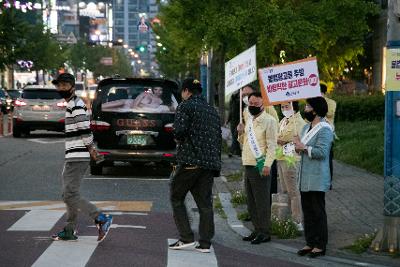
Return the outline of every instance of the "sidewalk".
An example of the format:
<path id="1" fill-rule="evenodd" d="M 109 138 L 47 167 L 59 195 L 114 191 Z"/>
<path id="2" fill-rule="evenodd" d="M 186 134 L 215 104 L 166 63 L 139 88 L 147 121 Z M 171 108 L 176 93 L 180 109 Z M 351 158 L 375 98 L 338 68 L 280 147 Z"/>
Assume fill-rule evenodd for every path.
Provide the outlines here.
<path id="1" fill-rule="evenodd" d="M 367 252 L 360 255 L 355 254 L 342 248 L 351 244 L 360 237 L 366 234 L 371 234 L 382 226 L 383 222 L 383 177 L 369 173 L 361 169 L 335 161 L 334 168 L 333 189 L 326 194 L 326 207 L 328 222 L 329 238 L 327 252 L 329 258 L 343 258 L 355 261 L 359 261 L 392 266 L 400 266 L 400 259 L 373 253 L 374 252 Z M 243 185 L 242 181 L 234 182 L 227 181 L 225 177 L 231 174 L 239 172 L 242 167 L 240 157 L 235 157 L 229 158 L 225 155 L 223 155 L 222 177 L 216 182 L 218 193 L 226 193 L 238 191 L 243 191 Z M 286 240 L 273 238 L 273 242 L 285 245 L 296 250 L 300 248 L 304 245 L 304 236 L 294 239 Z M 238 231 L 237 221 L 231 224 L 228 216 L 228 222 L 233 230 L 240 234 L 249 231 L 245 228 Z M 221 200 L 225 212 L 229 213 L 232 208 L 225 205 L 223 200 Z M 241 212 L 246 209 L 245 206 L 238 206 L 233 212 Z M 242 223 L 246 226 L 250 226 L 252 224 Z"/>

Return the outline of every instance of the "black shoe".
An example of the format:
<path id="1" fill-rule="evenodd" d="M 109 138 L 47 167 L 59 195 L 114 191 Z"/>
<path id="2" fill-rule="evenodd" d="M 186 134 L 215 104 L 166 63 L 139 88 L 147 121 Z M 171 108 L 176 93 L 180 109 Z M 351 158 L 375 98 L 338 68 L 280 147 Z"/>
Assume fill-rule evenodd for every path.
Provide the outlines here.
<path id="1" fill-rule="evenodd" d="M 251 244 L 258 244 L 267 242 L 271 241 L 271 237 L 260 234 L 256 236 L 251 242 Z"/>
<path id="2" fill-rule="evenodd" d="M 302 256 L 304 256 L 311 252 L 313 249 L 313 248 L 306 249 L 304 248 L 302 249 L 301 249 L 297 251 L 297 255 Z"/>
<path id="3" fill-rule="evenodd" d="M 255 238 L 257 237 L 257 233 L 256 232 L 252 232 L 251 234 L 242 238 L 243 241 L 251 241 Z"/>
<path id="4" fill-rule="evenodd" d="M 315 258 L 321 256 L 325 256 L 325 252 L 327 251 L 323 250 L 321 251 L 315 252 L 311 251 L 308 255 L 308 257 L 313 258 Z"/>

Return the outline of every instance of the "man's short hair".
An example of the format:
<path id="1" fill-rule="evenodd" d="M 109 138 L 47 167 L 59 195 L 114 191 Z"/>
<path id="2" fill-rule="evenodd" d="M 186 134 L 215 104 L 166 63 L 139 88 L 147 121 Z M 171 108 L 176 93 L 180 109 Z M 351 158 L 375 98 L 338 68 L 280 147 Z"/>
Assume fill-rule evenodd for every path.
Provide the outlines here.
<path id="1" fill-rule="evenodd" d="M 320 83 L 320 91 L 325 94 L 327 91 L 327 86 L 324 84 Z"/>
<path id="2" fill-rule="evenodd" d="M 253 95 L 255 97 L 262 98 L 262 96 L 261 92 L 254 92 L 250 94 L 249 93 L 248 99 L 250 99 Z"/>
<path id="3" fill-rule="evenodd" d="M 188 89 L 189 92 L 193 94 L 201 94 L 202 90 L 202 87 L 200 83 L 197 79 L 189 78 L 188 78 L 184 80 L 181 87 L 181 91 Z"/>
<path id="4" fill-rule="evenodd" d="M 256 89 L 252 84 L 248 84 L 244 86 L 243 87 L 243 88 L 248 87 L 249 87 L 254 91 L 256 91 Z"/>

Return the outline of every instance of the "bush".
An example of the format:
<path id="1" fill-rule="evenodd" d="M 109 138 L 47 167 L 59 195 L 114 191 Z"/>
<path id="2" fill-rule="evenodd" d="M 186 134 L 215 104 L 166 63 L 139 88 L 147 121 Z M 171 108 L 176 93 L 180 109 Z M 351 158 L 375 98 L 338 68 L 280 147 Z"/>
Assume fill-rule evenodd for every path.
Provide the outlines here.
<path id="1" fill-rule="evenodd" d="M 244 192 L 240 191 L 237 191 L 232 194 L 231 204 L 232 202 L 233 206 L 233 207 L 237 207 L 237 206 L 246 204 L 247 202 L 247 198 Z"/>
<path id="2" fill-rule="evenodd" d="M 364 96 L 333 96 L 332 98 L 336 101 L 337 105 L 335 117 L 335 122 L 346 121 L 383 120 L 385 112 L 385 97 L 382 95 L 373 95 L 369 96 L 368 95 Z"/>
<path id="3" fill-rule="evenodd" d="M 280 220 L 276 217 L 272 215 L 271 222 L 271 231 L 272 235 L 276 235 L 279 239 L 292 239 L 296 238 L 301 235 L 297 228 L 296 224 L 290 219 L 284 220 Z"/>

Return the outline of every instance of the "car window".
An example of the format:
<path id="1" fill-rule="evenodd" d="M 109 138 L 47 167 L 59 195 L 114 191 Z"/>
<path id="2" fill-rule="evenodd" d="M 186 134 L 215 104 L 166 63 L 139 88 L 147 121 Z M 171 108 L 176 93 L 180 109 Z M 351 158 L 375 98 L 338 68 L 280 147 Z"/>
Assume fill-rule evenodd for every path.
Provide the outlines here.
<path id="1" fill-rule="evenodd" d="M 138 84 L 132 85 L 125 85 L 120 84 L 116 85 L 109 85 L 101 88 L 102 94 L 102 111 L 125 112 L 136 112 L 159 113 L 174 113 L 177 106 L 177 102 L 170 88 L 165 87 L 158 85 L 142 85 Z"/>
<path id="2" fill-rule="evenodd" d="M 18 98 L 21 94 L 19 91 L 15 90 L 9 90 L 8 92 L 9 96 L 11 96 L 13 98 Z"/>
<path id="3" fill-rule="evenodd" d="M 38 89 L 38 90 L 24 90 L 21 97 L 25 99 L 61 99 L 61 97 L 57 91 L 55 90 Z"/>

